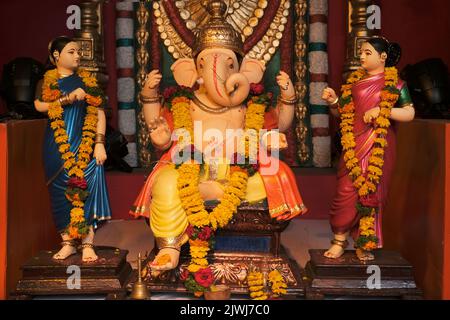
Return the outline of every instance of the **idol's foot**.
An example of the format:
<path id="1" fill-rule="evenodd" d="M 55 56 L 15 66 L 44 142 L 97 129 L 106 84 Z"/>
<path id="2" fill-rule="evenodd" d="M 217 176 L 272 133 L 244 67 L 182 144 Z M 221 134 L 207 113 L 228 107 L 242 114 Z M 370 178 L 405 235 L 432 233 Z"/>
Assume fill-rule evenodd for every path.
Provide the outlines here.
<path id="1" fill-rule="evenodd" d="M 329 250 L 324 253 L 324 256 L 331 259 L 336 259 L 340 257 L 344 254 L 345 250 L 345 249 L 348 245 L 348 241 L 346 240 L 341 240 L 335 239 L 331 241 L 332 245 Z"/>
<path id="2" fill-rule="evenodd" d="M 149 266 L 152 270 L 152 276 L 154 273 L 153 271 L 160 271 L 158 272 L 164 271 L 171 270 L 177 267 L 179 262 L 180 250 L 173 248 L 164 248 L 160 250 L 158 254 L 155 258 L 149 265 Z"/>
<path id="3" fill-rule="evenodd" d="M 374 254 L 369 251 L 364 250 L 359 248 L 356 249 L 356 254 L 359 260 L 364 262 L 369 261 L 371 261 L 375 259 Z"/>
<path id="4" fill-rule="evenodd" d="M 94 250 L 94 246 L 92 244 L 88 243 L 85 243 L 81 245 L 82 249 L 82 260 L 84 263 L 88 263 L 97 261 L 98 260 L 98 256 L 96 254 Z"/>
<path id="5" fill-rule="evenodd" d="M 53 259 L 58 260 L 64 260 L 70 256 L 74 254 L 76 254 L 77 251 L 75 246 L 75 242 L 72 240 L 67 240 L 62 242 L 61 243 L 62 247 L 54 256 L 53 254 Z"/>

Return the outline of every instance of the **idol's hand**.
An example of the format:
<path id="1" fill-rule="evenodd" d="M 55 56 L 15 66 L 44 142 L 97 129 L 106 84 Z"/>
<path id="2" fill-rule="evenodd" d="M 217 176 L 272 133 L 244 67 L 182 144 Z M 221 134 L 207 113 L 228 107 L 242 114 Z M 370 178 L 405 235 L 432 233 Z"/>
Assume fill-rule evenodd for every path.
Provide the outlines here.
<path id="1" fill-rule="evenodd" d="M 151 140 L 154 146 L 158 148 L 163 148 L 169 144 L 171 138 L 171 134 L 169 126 L 167 122 L 164 117 L 160 117 L 154 119 L 149 122 L 148 127 L 149 127 Z"/>
<path id="2" fill-rule="evenodd" d="M 338 97 L 334 90 L 331 88 L 328 87 L 323 90 L 323 92 L 322 99 L 324 100 L 330 105 L 336 104 L 338 101 Z"/>
<path id="3" fill-rule="evenodd" d="M 378 117 L 380 112 L 380 108 L 378 106 L 367 111 L 364 115 L 364 122 L 366 123 L 370 123 Z"/>
<path id="4" fill-rule="evenodd" d="M 280 91 L 281 97 L 284 99 L 294 99 L 295 97 L 295 89 L 293 84 L 288 74 L 282 71 L 281 70 L 279 74 L 276 78 L 276 80 L 281 90 Z"/>
<path id="5" fill-rule="evenodd" d="M 161 73 L 157 70 L 155 69 L 148 74 L 144 85 L 142 91 L 142 95 L 149 97 L 155 97 L 158 95 L 158 91 L 159 87 L 162 77 Z"/>
<path id="6" fill-rule="evenodd" d="M 271 131 L 269 132 L 263 136 L 263 141 L 262 141 L 267 150 L 282 150 L 287 148 L 288 146 L 286 135 L 277 131 Z"/>
<path id="7" fill-rule="evenodd" d="M 99 143 L 95 145 L 94 152 L 94 157 L 96 160 L 97 165 L 103 165 L 107 159 L 107 156 L 105 148 L 103 144 L 99 144 Z"/>

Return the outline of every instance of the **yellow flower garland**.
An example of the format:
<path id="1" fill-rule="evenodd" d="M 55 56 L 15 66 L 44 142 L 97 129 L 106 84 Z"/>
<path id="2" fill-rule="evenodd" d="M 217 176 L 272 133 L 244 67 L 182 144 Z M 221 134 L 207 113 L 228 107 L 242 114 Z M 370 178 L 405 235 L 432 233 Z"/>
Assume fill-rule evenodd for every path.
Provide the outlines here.
<path id="1" fill-rule="evenodd" d="M 271 290 L 273 294 L 273 297 L 277 298 L 278 297 L 287 293 L 287 286 L 286 282 L 284 278 L 278 270 L 274 270 L 269 273 L 269 281 L 271 284 Z"/>
<path id="2" fill-rule="evenodd" d="M 58 145 L 58 149 L 64 162 L 64 167 L 67 171 L 69 177 L 76 177 L 80 179 L 84 179 L 84 170 L 89 164 L 93 150 L 94 139 L 97 129 L 97 107 L 102 104 L 102 100 L 100 96 L 95 96 L 87 94 L 86 99 L 88 103 L 83 127 L 82 138 L 78 153 L 78 157 L 69 149 L 71 148 L 63 117 L 64 109 L 58 100 L 62 94 L 58 86 L 58 81 L 59 77 L 57 69 L 49 70 L 44 76 L 43 91 L 43 101 L 49 103 L 48 117 L 51 121 L 50 125 L 54 132 L 55 141 Z M 70 213 L 71 219 L 67 230 L 70 236 L 75 239 L 80 238 L 87 234 L 84 215 L 84 202 L 80 200 L 78 196 L 74 196 L 71 200 L 73 208 Z M 97 79 L 86 71 L 80 69 L 78 73 L 87 88 L 98 89 Z"/>
<path id="3" fill-rule="evenodd" d="M 390 119 L 391 110 L 399 97 L 394 94 L 390 93 L 384 89 L 381 95 L 380 110 L 379 115 L 375 121 L 377 128 L 375 131 L 377 137 L 374 142 L 380 146 L 373 151 L 369 159 L 368 175 L 367 178 L 362 175 L 362 170 L 355 152 L 356 143 L 354 134 L 355 108 L 352 97 L 351 89 L 353 84 L 361 80 L 366 74 L 365 69 L 359 69 L 350 75 L 346 85 L 343 86 L 342 100 L 350 99 L 350 101 L 339 109 L 341 120 L 340 126 L 342 135 L 341 141 L 344 151 L 344 159 L 347 167 L 354 182 L 354 186 L 358 189 L 358 193 L 360 197 L 366 196 L 370 193 L 376 192 L 378 184 L 382 175 L 384 149 L 387 145 L 386 136 L 387 130 L 390 126 Z M 394 67 L 385 69 L 385 87 L 396 87 L 398 83 L 398 70 Z"/>
<path id="4" fill-rule="evenodd" d="M 261 272 L 255 271 L 253 271 L 248 274 L 247 278 L 247 282 L 249 289 L 250 294 L 250 298 L 254 300 L 267 300 L 269 296 L 265 293 L 264 288 L 265 281 L 264 280 L 264 276 Z"/>
<path id="5" fill-rule="evenodd" d="M 385 86 L 381 93 L 381 101 L 379 105 L 380 109 L 379 115 L 375 120 L 376 127 L 375 131 L 376 137 L 374 141 L 374 147 L 369 158 L 367 177 L 363 176 L 363 172 L 355 151 L 356 143 L 354 133 L 355 111 L 355 107 L 352 96 L 352 86 L 366 75 L 366 71 L 362 68 L 352 73 L 349 77 L 346 84 L 342 86 L 342 94 L 339 106 L 339 111 L 341 118 L 340 128 L 342 136 L 341 141 L 343 147 L 345 164 L 351 178 L 360 198 L 376 192 L 378 185 L 383 174 L 384 156 L 387 145 L 386 136 L 391 123 L 389 119 L 391 111 L 398 99 L 398 93 L 393 92 L 398 84 L 398 70 L 394 67 L 385 68 Z M 360 240 L 364 238 L 362 248 L 365 250 L 371 250 L 376 248 L 375 233 L 375 208 L 368 215 L 364 215 L 360 220 Z"/>
<path id="6" fill-rule="evenodd" d="M 232 172 L 228 186 L 224 189 L 224 195 L 220 202 L 211 213 L 208 213 L 205 207 L 198 188 L 199 183 L 200 165 L 193 162 L 189 162 L 181 165 L 178 169 L 179 177 L 177 183 L 181 204 L 187 215 L 189 223 L 194 227 L 200 227 L 210 226 L 214 231 L 219 227 L 225 227 L 231 220 L 246 193 L 248 178 L 248 173 L 238 170 Z M 246 135 L 241 143 L 245 143 L 245 151 L 252 150 L 253 154 L 245 154 L 252 159 L 256 159 L 257 155 L 253 149 L 248 147 L 254 143 L 257 147 L 259 131 L 263 128 L 266 105 L 249 102 L 246 115 L 245 128 L 247 132 L 255 130 L 257 134 L 252 134 Z M 185 97 L 175 97 L 171 103 L 175 130 L 184 129 L 190 134 L 191 140 L 194 136 L 193 131 L 193 122 L 190 113 L 190 100 Z M 197 243 L 190 242 L 191 263 L 188 267 L 189 272 L 194 273 L 209 266 L 206 257 L 210 249 L 208 242 L 204 242 L 200 247 Z M 183 137 L 179 138 L 179 144 L 187 145 L 192 141 L 185 141 Z"/>
<path id="7" fill-rule="evenodd" d="M 254 300 L 266 300 L 269 298 L 268 294 L 265 290 L 265 286 L 266 284 L 263 273 L 255 270 L 248 273 L 247 282 L 250 294 L 250 298 Z M 283 295 L 287 294 L 287 286 L 286 281 L 282 275 L 278 270 L 272 270 L 268 276 L 268 281 L 270 285 L 271 297 L 277 298 Z"/>

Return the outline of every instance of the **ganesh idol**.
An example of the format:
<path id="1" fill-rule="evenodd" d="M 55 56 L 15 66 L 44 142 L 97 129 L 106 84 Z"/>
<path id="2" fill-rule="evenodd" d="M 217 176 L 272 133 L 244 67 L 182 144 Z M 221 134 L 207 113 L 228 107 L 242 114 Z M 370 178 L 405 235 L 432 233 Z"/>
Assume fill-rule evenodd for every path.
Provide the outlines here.
<path id="1" fill-rule="evenodd" d="M 161 104 L 159 89 L 162 76 L 157 69 L 150 72 L 140 96 L 153 147 L 165 152 L 149 176 L 132 209 L 131 214 L 150 218 L 150 223 L 159 251 L 149 266 L 155 272 L 168 271 L 178 266 L 181 246 L 189 241 L 192 259 L 188 269 L 192 273 L 207 267 L 206 254 L 212 247 L 207 242 L 212 232 L 228 224 L 242 202 L 255 203 L 267 200 L 271 217 L 284 222 L 307 212 L 291 169 L 273 153 L 287 147 L 286 137 L 282 132 L 288 130 L 294 118 L 294 105 L 297 99 L 293 83 L 287 74 L 281 71 L 276 79 L 281 91 L 275 108 L 271 106 L 271 93 L 262 92 L 262 85 L 258 85 L 263 78 L 265 67 L 261 61 L 244 57 L 241 36 L 225 21 L 226 5 L 220 1 L 212 1 L 207 5 L 211 20 L 198 32 L 192 59 L 183 58 L 176 61 L 170 68 L 179 87 L 166 89 L 163 93 L 165 104 Z M 213 211 L 207 212 L 203 202 L 214 200 L 219 202 Z M 269 167 L 277 168 L 272 173 Z"/>

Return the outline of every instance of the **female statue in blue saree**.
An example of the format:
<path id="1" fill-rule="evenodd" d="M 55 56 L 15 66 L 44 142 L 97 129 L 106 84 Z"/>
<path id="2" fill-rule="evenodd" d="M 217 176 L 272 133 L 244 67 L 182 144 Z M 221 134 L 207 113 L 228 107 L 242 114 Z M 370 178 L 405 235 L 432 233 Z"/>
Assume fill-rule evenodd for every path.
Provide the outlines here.
<path id="1" fill-rule="evenodd" d="M 83 262 L 95 262 L 98 258 L 93 247 L 94 233 L 94 228 L 99 220 L 110 219 L 111 213 L 103 165 L 106 159 L 105 142 L 106 119 L 103 107 L 103 95 L 94 76 L 88 72 L 79 68 L 81 58 L 79 45 L 71 39 L 66 37 L 58 37 L 49 44 L 49 59 L 55 67 L 45 73 L 41 97 L 35 101 L 35 106 L 38 111 L 48 113 L 49 119 L 44 140 L 43 152 L 45 172 L 49 191 L 54 222 L 62 238 L 62 249 L 52 257 L 57 260 L 63 260 L 77 252 L 76 241 L 81 240 L 82 256 Z"/>

